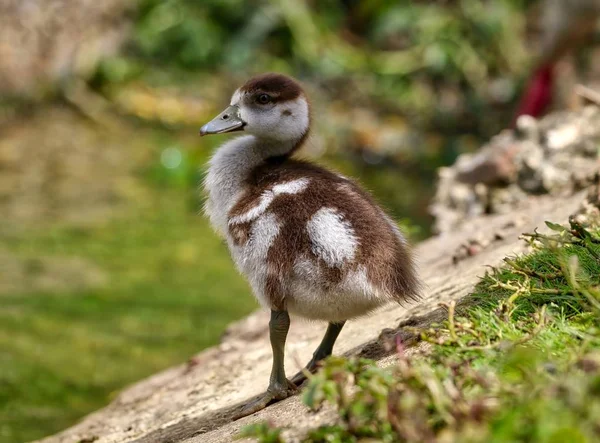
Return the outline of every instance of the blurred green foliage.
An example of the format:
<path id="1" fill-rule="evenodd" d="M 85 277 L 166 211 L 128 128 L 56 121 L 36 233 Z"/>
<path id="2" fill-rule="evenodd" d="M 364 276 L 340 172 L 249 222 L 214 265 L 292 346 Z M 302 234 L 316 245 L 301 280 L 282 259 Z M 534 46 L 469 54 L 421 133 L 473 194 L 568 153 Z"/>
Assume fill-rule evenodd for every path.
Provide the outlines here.
<path id="1" fill-rule="evenodd" d="M 531 57 L 525 36 L 525 11 L 535 1 L 521 0 L 358 1 L 352 0 L 302 1 L 290 0 L 209 0 L 201 2 L 190 0 L 140 0 L 132 42 L 121 57 L 105 61 L 92 83 L 110 95 L 133 84 L 162 88 L 175 87 L 185 96 L 197 96 L 209 102 L 213 112 L 238 85 L 255 73 L 277 71 L 293 75 L 307 84 L 318 115 L 313 133 L 323 137 L 325 146 L 321 151 L 335 167 L 348 167 L 347 172 L 362 179 L 398 218 L 411 217 L 422 227 L 422 236 L 427 236 L 430 220 L 427 211 L 437 168 L 452 163 L 459 153 L 475 150 L 492 136 L 510 124 L 520 86 L 528 74 Z M 363 129 L 365 118 L 375 121 L 373 125 Z M 394 131 L 392 135 L 382 136 L 388 128 Z"/>
<path id="2" fill-rule="evenodd" d="M 142 0 L 132 55 L 151 64 L 187 70 L 246 74 L 269 70 L 280 70 L 326 86 L 348 100 L 367 99 L 420 121 L 432 119 L 438 124 L 454 128 L 466 114 L 474 118 L 468 125 L 475 130 L 494 131 L 505 122 L 486 127 L 484 112 L 514 100 L 516 84 L 526 72 L 527 62 L 523 39 L 525 0 L 505 0 L 487 1 L 471 0 L 424 2 L 379 0 L 370 2 L 351 1 L 235 0 L 197 2 L 190 0 Z M 447 90 L 459 94 L 454 103 L 442 95 Z M 345 95 L 352 84 L 352 96 Z"/>

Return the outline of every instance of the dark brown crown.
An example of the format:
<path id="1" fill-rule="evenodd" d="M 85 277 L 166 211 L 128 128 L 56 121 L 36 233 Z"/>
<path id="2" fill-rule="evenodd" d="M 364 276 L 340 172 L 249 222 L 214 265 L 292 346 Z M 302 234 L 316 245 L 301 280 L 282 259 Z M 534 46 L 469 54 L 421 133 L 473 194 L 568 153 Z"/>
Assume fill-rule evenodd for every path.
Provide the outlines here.
<path id="1" fill-rule="evenodd" d="M 252 93 L 258 93 L 262 92 L 270 95 L 277 99 L 277 101 L 284 101 L 293 100 L 300 96 L 303 92 L 301 87 L 297 81 L 284 75 L 276 73 L 267 73 L 265 74 L 257 75 L 249 80 L 240 88 L 243 92 Z"/>

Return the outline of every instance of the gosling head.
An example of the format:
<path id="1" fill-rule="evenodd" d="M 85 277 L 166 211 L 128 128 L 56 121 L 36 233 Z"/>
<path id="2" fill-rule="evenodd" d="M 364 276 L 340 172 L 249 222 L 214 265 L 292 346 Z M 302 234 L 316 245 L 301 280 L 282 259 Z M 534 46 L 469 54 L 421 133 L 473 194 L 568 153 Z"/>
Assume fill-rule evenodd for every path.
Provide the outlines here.
<path id="1" fill-rule="evenodd" d="M 217 134 L 238 131 L 243 131 L 263 140 L 297 145 L 305 138 L 309 131 L 310 121 L 309 104 L 300 85 L 292 78 L 276 73 L 269 73 L 253 77 L 241 87 L 234 92 L 229 107 L 200 129 L 200 135 Z"/>

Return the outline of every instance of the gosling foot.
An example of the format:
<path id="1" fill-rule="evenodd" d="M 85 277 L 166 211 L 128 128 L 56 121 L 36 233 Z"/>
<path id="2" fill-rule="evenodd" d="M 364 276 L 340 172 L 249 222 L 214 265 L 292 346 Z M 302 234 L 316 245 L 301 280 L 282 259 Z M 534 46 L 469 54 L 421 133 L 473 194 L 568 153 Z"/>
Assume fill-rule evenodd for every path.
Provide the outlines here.
<path id="1" fill-rule="evenodd" d="M 311 360 L 304 369 L 300 371 L 292 377 L 291 381 L 295 386 L 300 387 L 307 379 L 306 371 L 311 374 L 316 373 L 320 366 L 322 360 L 314 361 L 316 360 Z"/>
<path id="2" fill-rule="evenodd" d="M 233 420 L 237 420 L 244 417 L 264 409 L 271 404 L 272 404 L 289 397 L 297 392 L 297 388 L 295 384 L 286 379 L 287 384 L 284 386 L 278 385 L 271 385 L 266 392 L 254 400 L 243 406 L 239 412 L 233 416 Z"/>

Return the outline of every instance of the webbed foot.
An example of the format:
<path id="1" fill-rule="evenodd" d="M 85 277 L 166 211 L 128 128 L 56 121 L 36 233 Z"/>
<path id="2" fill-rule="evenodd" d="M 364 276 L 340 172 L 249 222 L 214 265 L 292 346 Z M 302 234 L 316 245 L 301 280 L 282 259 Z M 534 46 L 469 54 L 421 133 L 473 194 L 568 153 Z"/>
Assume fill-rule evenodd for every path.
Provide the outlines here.
<path id="1" fill-rule="evenodd" d="M 244 417 L 255 413 L 264 409 L 271 404 L 289 397 L 297 392 L 297 388 L 295 384 L 286 379 L 287 384 L 286 386 L 276 385 L 271 385 L 266 392 L 242 407 L 237 414 L 233 415 L 233 420 L 237 420 Z"/>
<path id="2" fill-rule="evenodd" d="M 320 361 L 311 360 L 304 369 L 300 371 L 292 377 L 291 381 L 295 386 L 300 387 L 307 379 L 306 371 L 312 374 L 316 373 L 320 365 Z"/>

